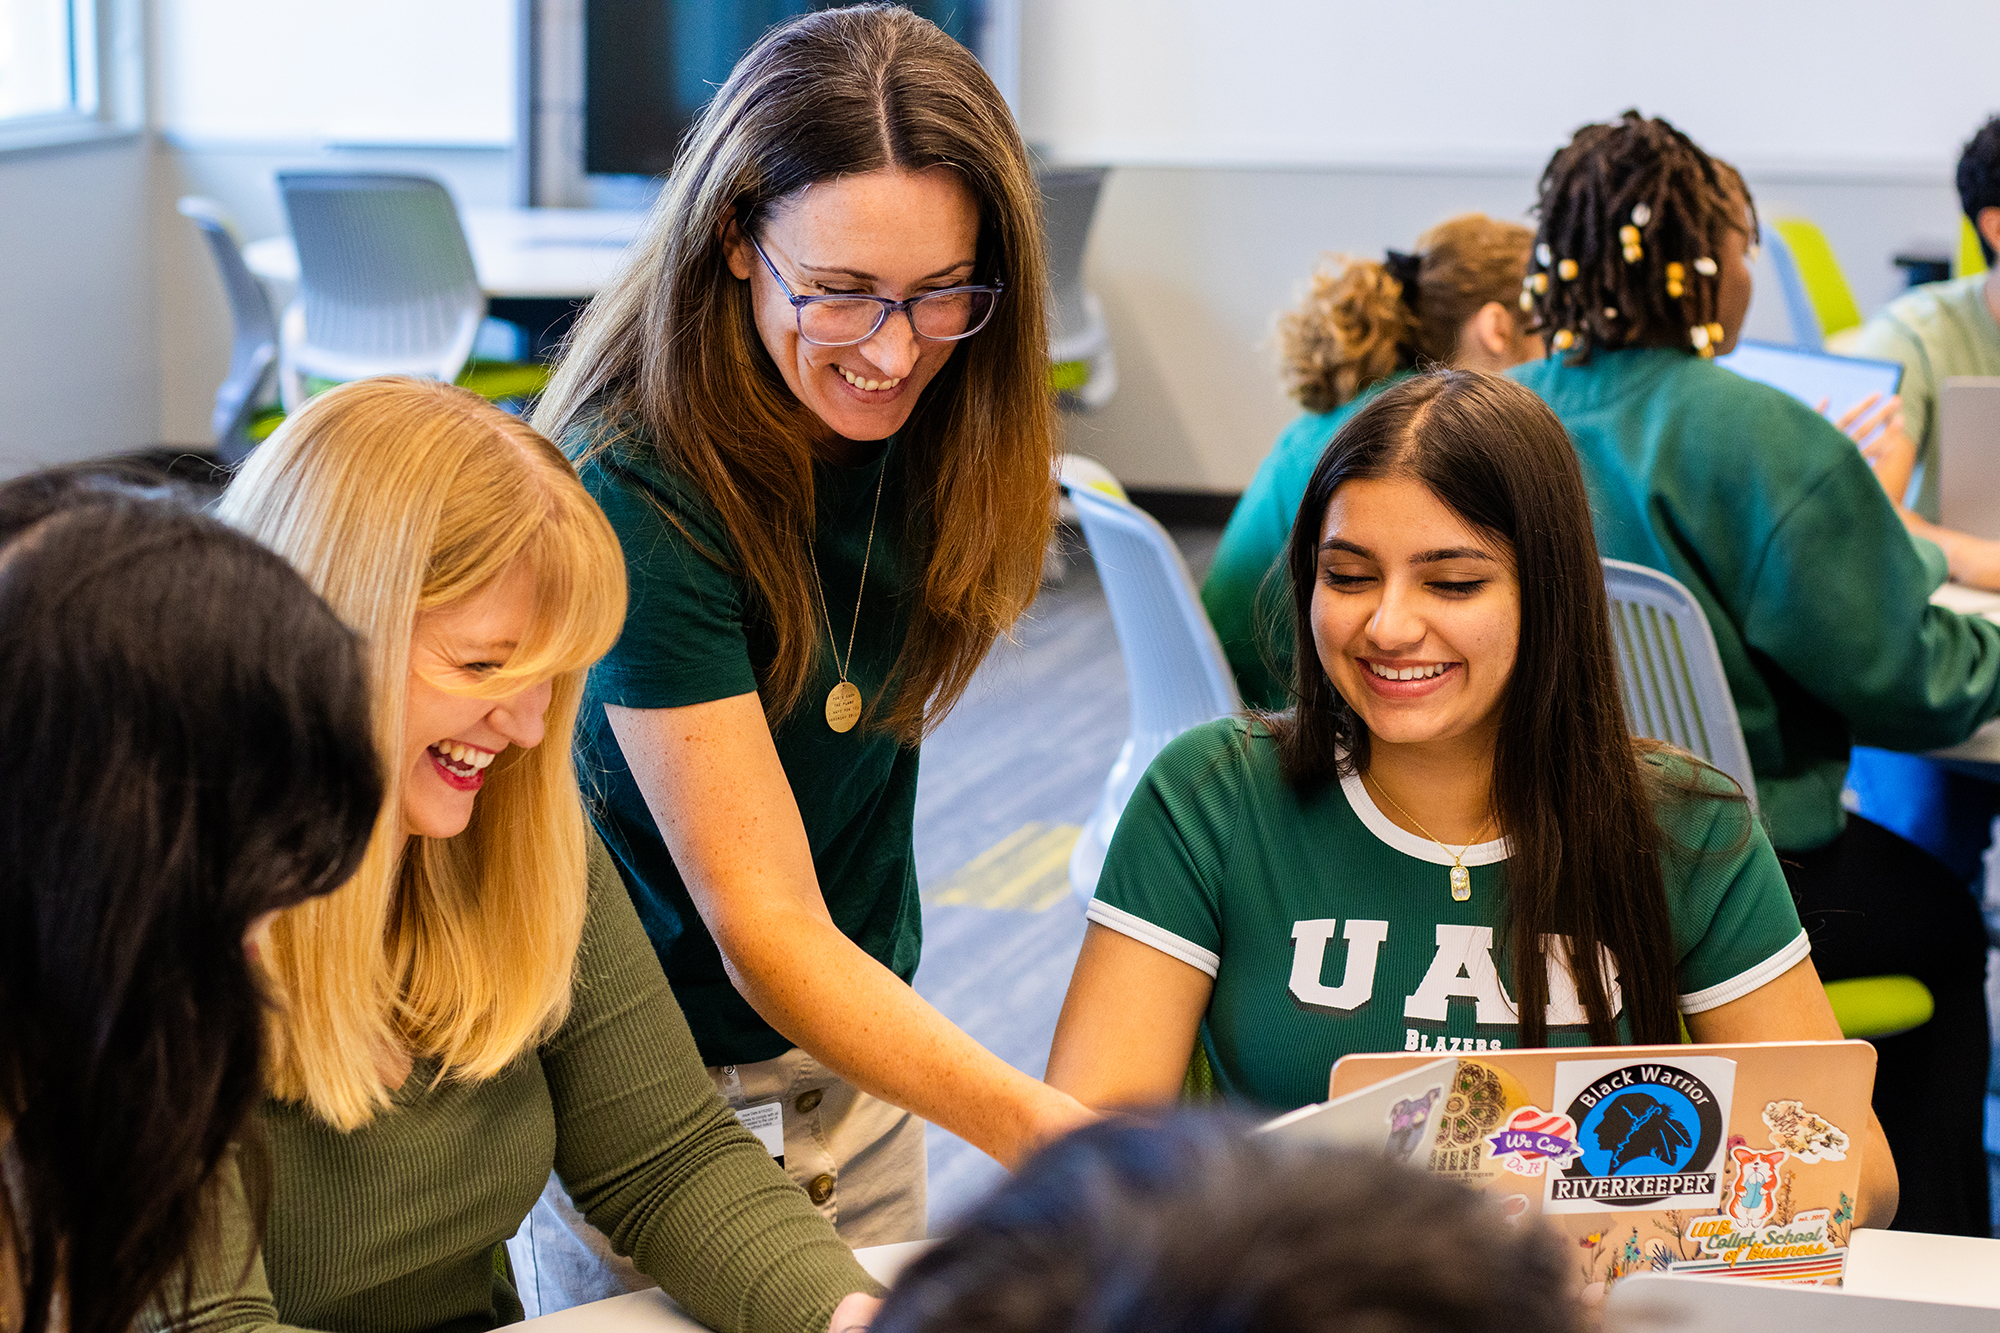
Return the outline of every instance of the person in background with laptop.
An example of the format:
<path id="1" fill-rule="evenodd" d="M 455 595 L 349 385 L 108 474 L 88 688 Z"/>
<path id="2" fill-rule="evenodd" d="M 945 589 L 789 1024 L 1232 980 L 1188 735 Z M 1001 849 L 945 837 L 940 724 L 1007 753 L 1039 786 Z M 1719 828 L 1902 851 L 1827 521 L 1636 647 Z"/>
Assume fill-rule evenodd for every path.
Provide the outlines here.
<path id="1" fill-rule="evenodd" d="M 1619 691 L 1608 604 L 1579 460 L 1555 415 L 1528 390 L 1502 377 L 1439 370 L 1386 389 L 1336 434 L 1310 480 L 1286 552 L 1295 633 L 1294 709 L 1197 726 L 1162 749 L 1131 798 L 1110 847 L 1048 1064 L 1048 1080 L 1096 1108 L 1169 1102 L 1196 1062 L 1225 1094 L 1281 1109 L 1324 1099 L 1331 1065 L 1347 1053 L 1678 1042 L 1682 1023 L 1698 1042 L 1840 1038 L 1781 869 L 1766 836 L 1734 783 L 1691 757 L 1630 735 Z M 1859 1211 L 1865 1225 L 1885 1225 L 1896 1209 L 1896 1167 L 1872 1115 L 1866 1131 Z"/>
<path id="2" fill-rule="evenodd" d="M 1964 215 L 1976 233 L 1988 271 L 1920 286 L 1893 301 L 1862 328 L 1852 348 L 1852 354 L 1899 362 L 1905 367 L 1900 389 L 1905 427 L 1916 446 L 1916 493 L 1908 499 L 1917 516 L 1933 525 L 1940 521 L 1938 454 L 1938 397 L 1944 378 L 1962 376 L 2000 376 L 2000 269 L 1994 268 L 1996 252 L 2000 252 L 2000 115 L 1986 122 L 1962 149 L 1955 178 Z"/>
<path id="3" fill-rule="evenodd" d="M 1983 920 L 1964 882 L 1918 845 L 1840 804 L 1853 744 L 1916 752 L 1960 742 L 2000 710 L 2000 627 L 1929 603 L 1947 570 L 1938 547 L 1909 533 L 1852 439 L 1785 391 L 1726 372 L 1709 359 L 1734 347 L 1751 298 L 1747 250 L 1758 223 L 1741 176 L 1666 123 L 1629 112 L 1617 122 L 1583 127 L 1542 175 L 1535 302 L 1554 356 L 1509 372 L 1548 402 L 1570 433 L 1590 491 L 1600 553 L 1672 574 L 1700 601 L 1716 640 L 1756 777 L 1759 811 L 1798 903 L 1822 978 L 1911 974 L 1928 986 L 1936 1007 L 1929 1023 L 1882 1041 L 1874 1104 L 1895 1150 L 1903 1187 L 1899 1227 L 1985 1236 L 1990 1224 L 1981 1124 L 1989 1047 Z"/>
<path id="4" fill-rule="evenodd" d="M 1041 1152 L 903 1272 L 872 1325 L 874 1333 L 1338 1333 L 1362 1329 L 1385 1333 L 1448 1329 L 1461 1333 L 1581 1333 L 1590 1323 L 1577 1295 L 1570 1247 L 1542 1227 L 1506 1223 L 1496 1202 L 1461 1184 L 1371 1155 L 1256 1133 L 1238 1116 L 1209 1111 L 1181 1113 L 1157 1125 L 1115 1120 L 1078 1131 Z"/>
<path id="5" fill-rule="evenodd" d="M 1280 318 L 1279 335 L 1287 390 L 1306 411 L 1282 432 L 1232 513 L 1200 593 L 1246 704 L 1271 710 L 1285 707 L 1291 635 L 1282 574 L 1275 571 L 1312 469 L 1334 433 L 1377 392 L 1410 376 L 1421 363 L 1497 372 L 1544 353 L 1540 339 L 1526 324 L 1518 299 L 1532 244 L 1531 229 L 1475 213 L 1449 218 L 1418 237 L 1414 253 L 1391 252 L 1382 260 L 1345 257 L 1315 272 L 1303 303 Z"/>

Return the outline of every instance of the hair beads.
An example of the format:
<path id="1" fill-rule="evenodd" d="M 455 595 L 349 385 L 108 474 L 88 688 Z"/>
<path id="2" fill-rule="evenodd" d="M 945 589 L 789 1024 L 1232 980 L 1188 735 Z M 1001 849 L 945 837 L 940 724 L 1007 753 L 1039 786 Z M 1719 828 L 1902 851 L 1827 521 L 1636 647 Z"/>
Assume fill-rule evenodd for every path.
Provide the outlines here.
<path id="1" fill-rule="evenodd" d="M 1586 126 L 1550 160 L 1540 182 L 1538 245 L 1547 245 L 1557 280 L 1534 301 L 1543 328 L 1572 330 L 1574 359 L 1627 347 L 1673 348 L 1699 355 L 1692 331 L 1700 324 L 1711 348 L 1718 346 L 1718 253 L 1728 232 L 1755 232 L 1754 208 L 1734 169 L 1709 157 L 1666 122 L 1630 113 L 1615 123 Z M 1558 256 L 1576 265 L 1576 277 L 1567 279 Z"/>

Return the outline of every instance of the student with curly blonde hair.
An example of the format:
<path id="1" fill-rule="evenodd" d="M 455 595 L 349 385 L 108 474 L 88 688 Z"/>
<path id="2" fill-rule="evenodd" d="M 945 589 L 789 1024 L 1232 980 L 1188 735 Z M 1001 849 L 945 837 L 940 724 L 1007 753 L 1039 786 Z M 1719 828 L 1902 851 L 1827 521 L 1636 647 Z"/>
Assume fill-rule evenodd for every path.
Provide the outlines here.
<path id="1" fill-rule="evenodd" d="M 341 891 L 280 918 L 266 953 L 282 1008 L 272 1022 L 267 1123 L 275 1169 L 263 1252 L 238 1290 L 254 1232 L 247 1209 L 224 1218 L 235 1252 L 205 1277 L 189 1318 L 201 1327 L 430 1328 L 484 1326 L 522 1312 L 509 1282 L 495 1275 L 495 1247 L 514 1234 L 554 1169 L 594 1224 L 701 1319 L 719 1329 L 819 1331 L 846 1297 L 876 1287 L 715 1094 L 610 859 L 588 828 L 568 748 L 586 670 L 616 639 L 626 603 L 617 538 L 558 450 L 530 428 L 465 391 L 423 380 L 375 379 L 340 386 L 310 403 L 261 448 L 223 497 L 222 516 L 284 555 L 366 642 L 387 792 L 362 868 Z"/>
<path id="2" fill-rule="evenodd" d="M 1447 220 L 1419 236 L 1414 254 L 1391 251 L 1382 261 L 1336 255 L 1316 271 L 1302 304 L 1280 317 L 1278 329 L 1286 390 L 1306 411 L 1280 436 L 1234 510 L 1202 589 L 1202 598 L 1227 654 L 1246 704 L 1275 710 L 1288 705 L 1289 631 L 1281 580 L 1267 580 L 1282 552 L 1300 499 L 1325 444 L 1363 403 L 1422 364 L 1497 372 L 1542 354 L 1540 339 L 1520 310 L 1519 297 L 1534 235 L 1528 227 L 1467 213 Z"/>

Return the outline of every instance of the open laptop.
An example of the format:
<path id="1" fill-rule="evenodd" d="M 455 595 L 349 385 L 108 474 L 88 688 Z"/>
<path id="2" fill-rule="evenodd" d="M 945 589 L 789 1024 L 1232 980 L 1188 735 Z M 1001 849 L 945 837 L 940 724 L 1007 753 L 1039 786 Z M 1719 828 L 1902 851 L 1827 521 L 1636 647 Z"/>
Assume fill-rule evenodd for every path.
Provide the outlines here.
<path id="1" fill-rule="evenodd" d="M 1378 1153 L 1390 1159 L 1422 1166 L 1429 1162 L 1443 1121 L 1443 1107 L 1457 1070 L 1457 1059 L 1447 1058 L 1418 1063 L 1415 1067 L 1323 1103 L 1308 1105 L 1262 1125 L 1259 1130 L 1293 1139 Z"/>
<path id="2" fill-rule="evenodd" d="M 1897 392 L 1904 371 L 1901 364 L 1894 361 L 1843 356 L 1792 346 L 1744 340 L 1729 354 L 1716 358 L 1716 363 L 1743 376 L 1775 387 L 1815 408 L 1835 420 L 1873 394 L 1883 401 Z"/>
<path id="3" fill-rule="evenodd" d="M 2000 538 L 2000 377 L 1946 377 L 1941 384 L 1938 411 L 1938 450 L 1940 519 L 1944 526 L 1985 538 Z"/>
<path id="4" fill-rule="evenodd" d="M 1860 1174 L 1861 1134 L 1867 1123 L 1875 1068 L 1875 1048 L 1861 1041 L 1504 1050 L 1458 1056 L 1436 1129 L 1428 1167 L 1503 1196 L 1509 1216 L 1536 1214 L 1575 1242 L 1580 1287 L 1603 1288 L 1632 1273 L 1655 1272 L 1837 1285 L 1841 1280 Z M 1332 1070 L 1329 1089 L 1335 1099 L 1434 1068 L 1435 1056 L 1385 1054 L 1346 1056 Z"/>

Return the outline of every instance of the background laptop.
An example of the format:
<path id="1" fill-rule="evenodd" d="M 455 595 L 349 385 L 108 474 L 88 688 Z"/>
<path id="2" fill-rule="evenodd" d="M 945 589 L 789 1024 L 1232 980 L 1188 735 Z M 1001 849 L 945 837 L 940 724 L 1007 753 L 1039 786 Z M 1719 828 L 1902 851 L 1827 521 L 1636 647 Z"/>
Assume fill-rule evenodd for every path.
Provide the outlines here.
<path id="1" fill-rule="evenodd" d="M 1984 538 L 2000 538 L 2000 377 L 1947 377 L 1941 384 L 1938 421 L 1938 449 L 1940 518 L 1943 525 Z"/>
<path id="2" fill-rule="evenodd" d="M 1366 1151 L 1419 1166 L 1427 1165 L 1435 1148 L 1447 1095 L 1457 1071 L 1457 1059 L 1450 1057 L 1422 1062 L 1412 1068 L 1326 1102 L 1303 1107 L 1260 1126 L 1260 1130 L 1294 1139 Z"/>
<path id="3" fill-rule="evenodd" d="M 1838 1285 L 1851 1229 L 1876 1056 L 1866 1041 L 1502 1050 L 1458 1058 L 1431 1152 L 1429 1168 L 1504 1196 L 1509 1215 L 1536 1214 L 1574 1241 L 1579 1287 L 1600 1289 L 1630 1274 L 1656 1272 Z M 1346 1056 L 1332 1070 L 1329 1090 L 1337 1096 L 1413 1072 L 1424 1056 L 1387 1054 Z"/>
<path id="4" fill-rule="evenodd" d="M 1717 363 L 1743 376 L 1776 387 L 1819 411 L 1824 401 L 1826 416 L 1834 420 L 1873 394 L 1885 400 L 1898 391 L 1903 372 L 1902 364 L 1894 361 L 1847 357 L 1798 347 L 1744 340 L 1735 351 L 1715 359 Z"/>

